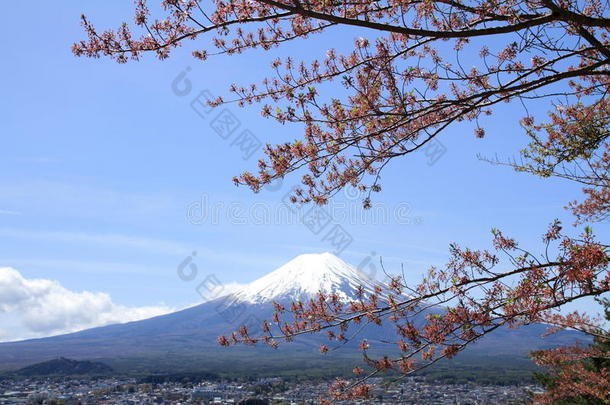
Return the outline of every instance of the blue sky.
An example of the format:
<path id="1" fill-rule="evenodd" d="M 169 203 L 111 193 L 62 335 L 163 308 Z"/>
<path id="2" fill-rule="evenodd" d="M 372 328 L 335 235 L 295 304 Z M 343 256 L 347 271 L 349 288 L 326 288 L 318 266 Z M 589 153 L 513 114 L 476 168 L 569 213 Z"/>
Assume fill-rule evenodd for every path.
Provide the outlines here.
<path id="1" fill-rule="evenodd" d="M 71 1 L 60 2 L 12 2 L 5 6 L 7 18 L 0 28 L 4 43 L 0 72 L 5 93 L 0 110 L 0 267 L 16 268 L 23 280 L 54 280 L 68 291 L 106 293 L 117 308 L 180 308 L 198 301 L 195 284 L 182 281 L 175 275 L 178 264 L 194 250 L 201 275 L 215 274 L 225 283 L 244 283 L 256 279 L 301 253 L 333 251 L 323 232 L 315 234 L 290 214 L 266 220 L 260 216 L 279 212 L 284 195 L 298 179 L 291 176 L 279 187 L 256 194 L 233 185 L 230 178 L 244 170 L 254 170 L 260 151 L 246 161 L 236 146 L 218 136 L 210 127 L 214 114 L 199 116 L 189 104 L 204 89 L 216 95 L 226 94 L 230 84 L 260 82 L 275 53 L 250 52 L 236 57 L 216 57 L 204 63 L 194 60 L 186 49 L 178 49 L 169 60 L 161 62 L 151 56 L 122 66 L 111 61 L 74 58 L 69 49 L 72 42 L 83 38 L 78 16 L 85 12 L 99 27 L 114 27 L 123 20 L 131 21 L 131 2 Z M 444 263 L 448 244 L 455 241 L 474 248 L 488 246 L 491 227 L 500 228 L 537 252 L 541 234 L 555 217 L 571 221 L 562 206 L 579 195 L 577 187 L 558 180 L 542 180 L 479 161 L 476 155 L 514 157 L 527 141 L 517 123 L 522 111 L 518 106 L 504 105 L 486 122 L 487 138 L 475 139 L 469 126 L 455 126 L 439 139 L 448 151 L 431 167 L 422 154 L 392 163 L 383 174 L 383 192 L 376 196 L 377 212 L 387 213 L 387 221 L 361 210 L 351 193 L 340 194 L 328 210 L 333 210 L 331 225 L 340 225 L 354 240 L 340 257 L 356 266 L 371 255 L 376 262 L 381 255 L 391 272 L 404 262 L 406 274 L 416 280 L 429 265 Z M 227 107 L 242 125 L 263 142 L 276 142 L 300 137 L 300 128 L 263 119 L 257 105 L 246 108 Z M 282 55 L 298 52 L 308 58 L 323 55 L 333 41 L 339 46 L 352 41 L 356 33 L 333 33 L 331 39 L 320 37 L 281 50 Z M 31 327 L 24 325 L 24 308 L 11 307 L 3 312 L 0 302 L 0 323 L 7 339 L 34 335 Z M 190 94 L 178 97 L 172 89 L 172 82 L 189 66 Z M 208 217 L 186 215 L 204 201 L 210 211 Z M 598 234 L 609 231 L 597 225 Z"/>

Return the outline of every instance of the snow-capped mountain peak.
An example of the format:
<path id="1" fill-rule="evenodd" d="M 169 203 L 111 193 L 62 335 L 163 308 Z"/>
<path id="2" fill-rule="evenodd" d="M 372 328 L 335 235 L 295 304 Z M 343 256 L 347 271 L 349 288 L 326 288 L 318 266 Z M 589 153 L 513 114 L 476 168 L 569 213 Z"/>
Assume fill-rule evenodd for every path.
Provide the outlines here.
<path id="1" fill-rule="evenodd" d="M 336 256 L 330 253 L 306 254 L 298 256 L 274 271 L 256 280 L 234 294 L 235 301 L 254 304 L 258 304 L 276 301 L 293 300 L 306 300 L 314 297 L 321 291 L 329 294 L 335 293 L 342 299 L 347 300 L 356 299 L 355 291 L 358 286 L 363 286 L 368 294 L 372 293 L 376 282 Z"/>

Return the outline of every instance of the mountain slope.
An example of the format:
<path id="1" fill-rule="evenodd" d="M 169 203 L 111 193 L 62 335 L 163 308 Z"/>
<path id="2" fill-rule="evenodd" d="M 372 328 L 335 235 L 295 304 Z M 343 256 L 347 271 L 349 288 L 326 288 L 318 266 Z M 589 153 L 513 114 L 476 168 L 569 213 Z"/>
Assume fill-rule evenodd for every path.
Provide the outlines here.
<path id="1" fill-rule="evenodd" d="M 103 374 L 107 375 L 113 372 L 113 369 L 105 364 L 99 362 L 85 361 L 78 361 L 60 357 L 61 358 L 51 360 L 44 362 L 35 364 L 21 369 L 16 372 L 17 375 L 29 377 L 36 376 L 55 376 L 62 375 L 66 376 L 85 375 L 99 375 Z"/>

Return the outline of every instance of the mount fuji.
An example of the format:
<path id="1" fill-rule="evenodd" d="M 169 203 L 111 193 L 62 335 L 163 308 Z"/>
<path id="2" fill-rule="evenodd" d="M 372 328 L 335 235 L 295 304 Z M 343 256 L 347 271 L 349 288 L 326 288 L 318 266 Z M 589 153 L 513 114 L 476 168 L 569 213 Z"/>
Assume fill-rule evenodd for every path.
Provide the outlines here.
<path id="1" fill-rule="evenodd" d="M 265 346 L 222 348 L 216 343 L 217 336 L 232 332 L 242 324 L 250 325 L 250 329 L 256 328 L 265 319 L 270 319 L 273 312 L 273 302 L 288 304 L 295 300 L 306 301 L 321 292 L 337 294 L 342 300 L 348 301 L 356 298 L 355 289 L 362 285 L 366 294 L 372 293 L 378 282 L 331 253 L 300 255 L 272 272 L 254 281 L 238 291 L 174 313 L 134 322 L 111 325 L 53 337 L 0 344 L 0 370 L 8 370 L 55 358 L 114 360 L 114 368 L 123 361 L 130 370 L 163 370 L 164 364 L 169 372 L 187 363 L 205 364 L 207 370 L 225 368 L 229 362 L 246 367 L 262 367 L 264 362 L 298 362 L 300 367 L 313 358 L 319 358 L 318 347 L 325 339 L 323 334 L 298 337 L 293 343 L 281 345 L 278 351 Z M 517 329 L 500 329 L 481 340 L 469 350 L 488 356 L 501 355 L 523 355 L 532 350 L 574 342 L 580 336 L 574 332 L 563 331 L 541 341 L 540 336 L 547 328 L 543 325 L 532 325 Z M 383 326 L 370 325 L 359 332 L 361 337 L 379 339 L 395 336 L 391 325 Z M 336 352 L 353 359 L 357 356 L 356 343 L 346 345 Z"/>

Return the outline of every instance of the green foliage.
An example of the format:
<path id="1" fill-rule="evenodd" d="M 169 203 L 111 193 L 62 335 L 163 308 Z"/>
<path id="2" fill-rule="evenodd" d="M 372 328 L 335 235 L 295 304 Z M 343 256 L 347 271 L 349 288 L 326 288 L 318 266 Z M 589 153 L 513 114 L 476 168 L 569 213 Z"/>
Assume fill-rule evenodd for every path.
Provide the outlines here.
<path id="1" fill-rule="evenodd" d="M 472 383 L 484 385 L 515 385 L 532 383 L 532 373 L 539 370 L 530 360 L 524 357 L 506 356 L 491 357 L 481 356 L 463 357 L 459 356 L 449 361 L 442 361 L 427 369 L 422 370 L 418 375 L 425 377 L 428 381 L 436 381 L 446 384 L 463 384 Z"/>
<path id="2" fill-rule="evenodd" d="M 269 403 L 267 400 L 254 398 L 249 398 L 251 399 L 246 399 L 240 402 L 239 405 L 268 405 Z"/>
<path id="3" fill-rule="evenodd" d="M 111 375 L 114 371 L 112 368 L 105 364 L 100 362 L 71 360 L 66 358 L 60 357 L 60 358 L 39 363 L 34 364 L 23 368 L 14 372 L 18 375 L 26 377 L 40 376 L 81 375 Z"/>
<path id="4" fill-rule="evenodd" d="M 607 355 L 600 357 L 589 358 L 582 361 L 586 369 L 591 371 L 598 372 L 602 370 L 610 370 L 610 340 L 599 337 L 595 337 L 593 342 L 590 347 Z M 575 396 L 554 402 L 557 405 L 607 405 L 607 401 L 602 401 L 598 399 L 581 396 Z M 538 372 L 533 374 L 535 380 L 547 389 L 552 389 L 557 383 L 557 378 L 551 375 L 544 373 Z M 606 299 L 598 299 L 598 302 L 603 305 L 606 320 L 610 321 L 610 300 Z M 603 335 L 607 336 L 608 332 L 600 331 Z"/>
<path id="5" fill-rule="evenodd" d="M 558 129 L 556 123 L 542 125 L 538 127 L 530 127 L 527 132 L 531 140 L 527 148 L 522 150 L 521 154 L 525 161 L 525 164 L 515 167 L 519 171 L 529 172 L 542 177 L 549 177 L 557 174 L 557 168 L 565 164 L 580 161 L 585 161 L 591 158 L 596 149 L 610 136 L 610 118 L 606 115 L 588 114 L 587 119 L 571 120 L 567 117 L 563 117 L 566 121 L 566 125 L 571 125 L 568 130 L 564 127 Z M 573 109 L 585 109 L 586 107 L 578 103 Z M 540 137 L 538 129 L 542 130 L 546 137 Z"/>

